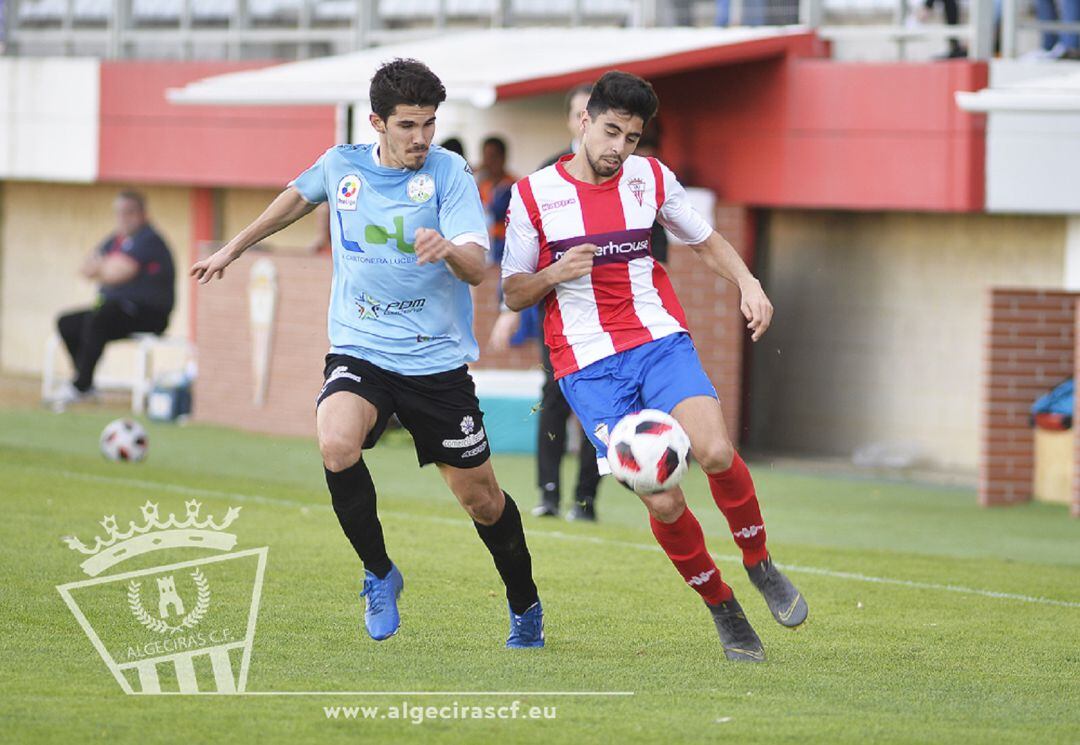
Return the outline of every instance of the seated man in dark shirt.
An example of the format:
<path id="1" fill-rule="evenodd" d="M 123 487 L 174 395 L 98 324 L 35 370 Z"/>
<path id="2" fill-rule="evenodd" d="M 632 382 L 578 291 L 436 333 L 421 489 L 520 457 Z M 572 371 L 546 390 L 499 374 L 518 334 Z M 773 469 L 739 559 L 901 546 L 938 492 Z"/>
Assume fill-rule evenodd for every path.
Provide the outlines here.
<path id="1" fill-rule="evenodd" d="M 51 401 L 59 408 L 92 395 L 94 371 L 107 342 L 124 338 L 136 332 L 162 333 L 166 329 L 174 301 L 174 267 L 170 251 L 164 241 L 147 221 L 144 198 L 137 192 L 126 191 L 119 194 L 114 204 L 118 229 L 106 238 L 86 260 L 81 270 L 82 275 L 99 283 L 99 298 L 93 307 L 68 313 L 58 318 L 58 328 L 76 369 L 76 378 Z"/>

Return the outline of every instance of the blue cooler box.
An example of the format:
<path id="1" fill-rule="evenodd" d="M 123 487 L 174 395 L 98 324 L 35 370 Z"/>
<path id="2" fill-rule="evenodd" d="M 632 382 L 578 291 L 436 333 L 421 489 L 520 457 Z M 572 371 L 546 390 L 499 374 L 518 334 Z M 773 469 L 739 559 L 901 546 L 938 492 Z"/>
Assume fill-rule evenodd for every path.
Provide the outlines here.
<path id="1" fill-rule="evenodd" d="M 497 370 L 470 370 L 484 416 L 485 427 L 493 452 L 502 453 L 536 454 L 538 420 L 538 410 L 544 378 L 543 373 L 537 369 L 519 371 Z"/>

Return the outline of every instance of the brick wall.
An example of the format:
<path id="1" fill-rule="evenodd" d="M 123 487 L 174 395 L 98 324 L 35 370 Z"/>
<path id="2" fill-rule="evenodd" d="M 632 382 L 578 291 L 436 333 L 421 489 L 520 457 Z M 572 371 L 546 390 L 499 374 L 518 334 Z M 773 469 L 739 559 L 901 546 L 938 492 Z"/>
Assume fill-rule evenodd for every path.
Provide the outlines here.
<path id="1" fill-rule="evenodd" d="M 248 319 L 248 280 L 253 257 L 249 254 L 226 272 L 225 278 L 197 288 L 196 328 L 199 368 L 193 399 L 195 419 L 258 432 L 305 435 L 314 434 L 314 398 L 322 384 L 322 360 L 327 351 L 326 330 L 326 309 L 330 286 L 331 266 L 329 256 L 272 256 L 278 272 L 278 301 L 272 345 L 272 354 L 265 406 L 256 407 L 252 400 L 254 381 L 250 327 Z"/>
<path id="2" fill-rule="evenodd" d="M 1030 406 L 1037 397 L 1074 373 L 1078 298 L 1080 294 L 1071 292 L 997 288 L 990 291 L 986 340 L 986 367 L 983 396 L 983 421 L 978 490 L 980 504 L 986 506 L 1016 503 L 1031 500 L 1033 475 L 1033 436 L 1029 421 Z"/>
<path id="3" fill-rule="evenodd" d="M 321 386 L 322 360 L 327 348 L 325 313 L 330 284 L 330 257 L 273 255 L 279 274 L 279 298 L 266 404 L 255 408 L 251 395 L 253 384 L 247 291 L 250 256 L 227 272 L 225 280 L 197 288 L 196 321 L 200 372 L 194 395 L 195 419 L 267 433 L 306 435 L 314 434 L 314 397 Z M 745 332 L 736 289 L 707 270 L 688 247 L 672 244 L 667 267 L 674 286 L 683 303 L 699 354 L 719 393 L 730 432 L 735 437 L 740 418 L 742 349 Z M 539 365 L 539 349 L 532 343 L 500 353 L 488 353 L 484 348 L 499 309 L 496 298 L 499 271 L 493 266 L 474 296 L 476 308 L 475 330 L 481 346 L 481 359 L 474 367 L 492 369 L 526 369 Z M 748 256 L 750 236 L 747 209 L 724 205 L 717 210 L 717 228 Z"/>

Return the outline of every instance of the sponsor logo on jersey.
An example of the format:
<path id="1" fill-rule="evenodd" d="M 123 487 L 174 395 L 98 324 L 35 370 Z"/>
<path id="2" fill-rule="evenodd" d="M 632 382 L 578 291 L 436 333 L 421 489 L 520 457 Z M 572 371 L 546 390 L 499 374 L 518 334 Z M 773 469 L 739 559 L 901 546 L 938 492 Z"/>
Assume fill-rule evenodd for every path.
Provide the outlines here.
<path id="1" fill-rule="evenodd" d="M 342 178 L 339 182 L 336 194 L 336 208 L 340 211 L 355 211 L 357 208 L 357 201 L 361 186 L 359 176 L 355 174 L 348 174 Z"/>
<path id="2" fill-rule="evenodd" d="M 551 202 L 542 202 L 540 205 L 541 212 L 546 212 L 559 209 L 578 204 L 578 200 L 575 198 L 568 198 Z"/>
<path id="3" fill-rule="evenodd" d="M 431 199 L 435 192 L 435 183 L 433 178 L 430 174 L 424 173 L 418 173 L 410 179 L 407 185 L 407 193 L 410 200 L 416 203 L 424 203 Z"/>
<path id="4" fill-rule="evenodd" d="M 554 241 L 550 244 L 553 255 L 553 260 L 557 261 L 571 248 L 586 242 L 594 243 L 597 247 L 594 262 L 598 265 L 612 263 L 625 263 L 635 259 L 645 258 L 651 255 L 651 227 L 598 234 L 592 234 L 579 237 Z"/>
<path id="5" fill-rule="evenodd" d="M 399 215 L 392 218 L 393 226 L 393 231 L 380 225 L 369 224 L 365 228 L 364 237 L 366 242 L 373 245 L 387 245 L 389 241 L 393 240 L 398 251 L 405 254 L 415 254 L 415 245 L 406 240 L 404 221 L 404 217 Z"/>
<path id="6" fill-rule="evenodd" d="M 362 292 L 359 297 L 354 298 L 360 320 L 376 320 L 384 316 L 409 314 L 422 312 L 426 304 L 426 297 L 386 302 L 381 302 L 366 292 Z"/>

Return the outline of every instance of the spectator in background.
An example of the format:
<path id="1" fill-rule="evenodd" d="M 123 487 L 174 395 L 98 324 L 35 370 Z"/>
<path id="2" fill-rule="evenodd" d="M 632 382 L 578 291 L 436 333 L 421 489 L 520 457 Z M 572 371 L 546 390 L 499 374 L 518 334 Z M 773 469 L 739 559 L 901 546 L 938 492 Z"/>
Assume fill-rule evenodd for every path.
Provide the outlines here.
<path id="1" fill-rule="evenodd" d="M 941 0 L 947 24 L 951 26 L 959 25 L 960 13 L 958 0 Z M 967 58 L 968 52 L 956 37 L 950 37 L 948 41 L 948 52 L 938 59 Z M 919 22 L 924 23 L 928 20 L 936 0 L 924 0 L 924 4 L 916 11 Z"/>
<path id="2" fill-rule="evenodd" d="M 491 258 L 496 265 L 501 262 L 505 236 L 506 213 L 509 206 L 511 188 L 517 178 L 506 171 L 507 146 L 504 140 L 495 136 L 490 136 L 483 141 L 481 164 L 475 175 L 482 203 L 485 210 L 491 247 Z"/>
<path id="3" fill-rule="evenodd" d="M 1080 35 L 1076 32 L 1063 32 L 1047 31 L 1042 34 L 1042 49 L 1031 55 L 1032 59 L 1080 59 Z M 1080 0 L 1060 0 L 1060 11 L 1056 0 L 1035 0 L 1036 18 L 1041 21 L 1049 21 L 1076 22 L 1080 21 Z"/>
<path id="4" fill-rule="evenodd" d="M 581 129 L 581 120 L 588 102 L 592 89 L 592 84 L 579 84 L 570 90 L 566 95 L 564 102 L 567 120 L 566 121 L 568 131 L 572 134 L 569 146 L 556 154 L 543 163 L 541 168 L 549 166 L 558 161 L 564 155 L 576 153 L 580 143 Z"/>
<path id="5" fill-rule="evenodd" d="M 541 314 L 536 307 L 519 313 L 504 308 L 496 322 L 489 339 L 489 347 L 496 352 L 534 337 L 540 337 L 541 365 L 545 376 L 539 413 L 537 450 L 538 484 L 541 502 L 531 511 L 535 517 L 553 517 L 558 515 L 561 498 L 561 464 L 567 448 L 567 423 L 571 415 L 571 410 L 554 378 L 549 352 L 542 339 Z M 582 436 L 578 455 L 579 463 L 574 506 L 567 514 L 567 520 L 596 520 L 595 501 L 600 480 L 595 449 L 587 437 Z M 567 126 L 571 136 L 570 146 L 546 161 L 542 167 L 551 165 L 564 155 L 577 152 L 580 142 L 582 120 L 592 89 L 592 85 L 584 84 L 569 90 L 565 100 Z"/>
<path id="6" fill-rule="evenodd" d="M 441 143 L 441 147 L 457 154 L 468 160 L 465 155 L 464 146 L 461 140 L 456 137 L 451 137 L 446 139 Z"/>
<path id="7" fill-rule="evenodd" d="M 99 284 L 99 296 L 95 306 L 62 315 L 58 320 L 58 329 L 76 369 L 76 377 L 50 401 L 57 410 L 94 394 L 93 383 L 94 371 L 107 343 L 141 331 L 160 334 L 166 329 L 174 302 L 174 266 L 168 246 L 147 220 L 144 196 L 132 190 L 119 193 L 114 203 L 116 230 L 105 239 L 82 264 L 81 275 Z"/>

